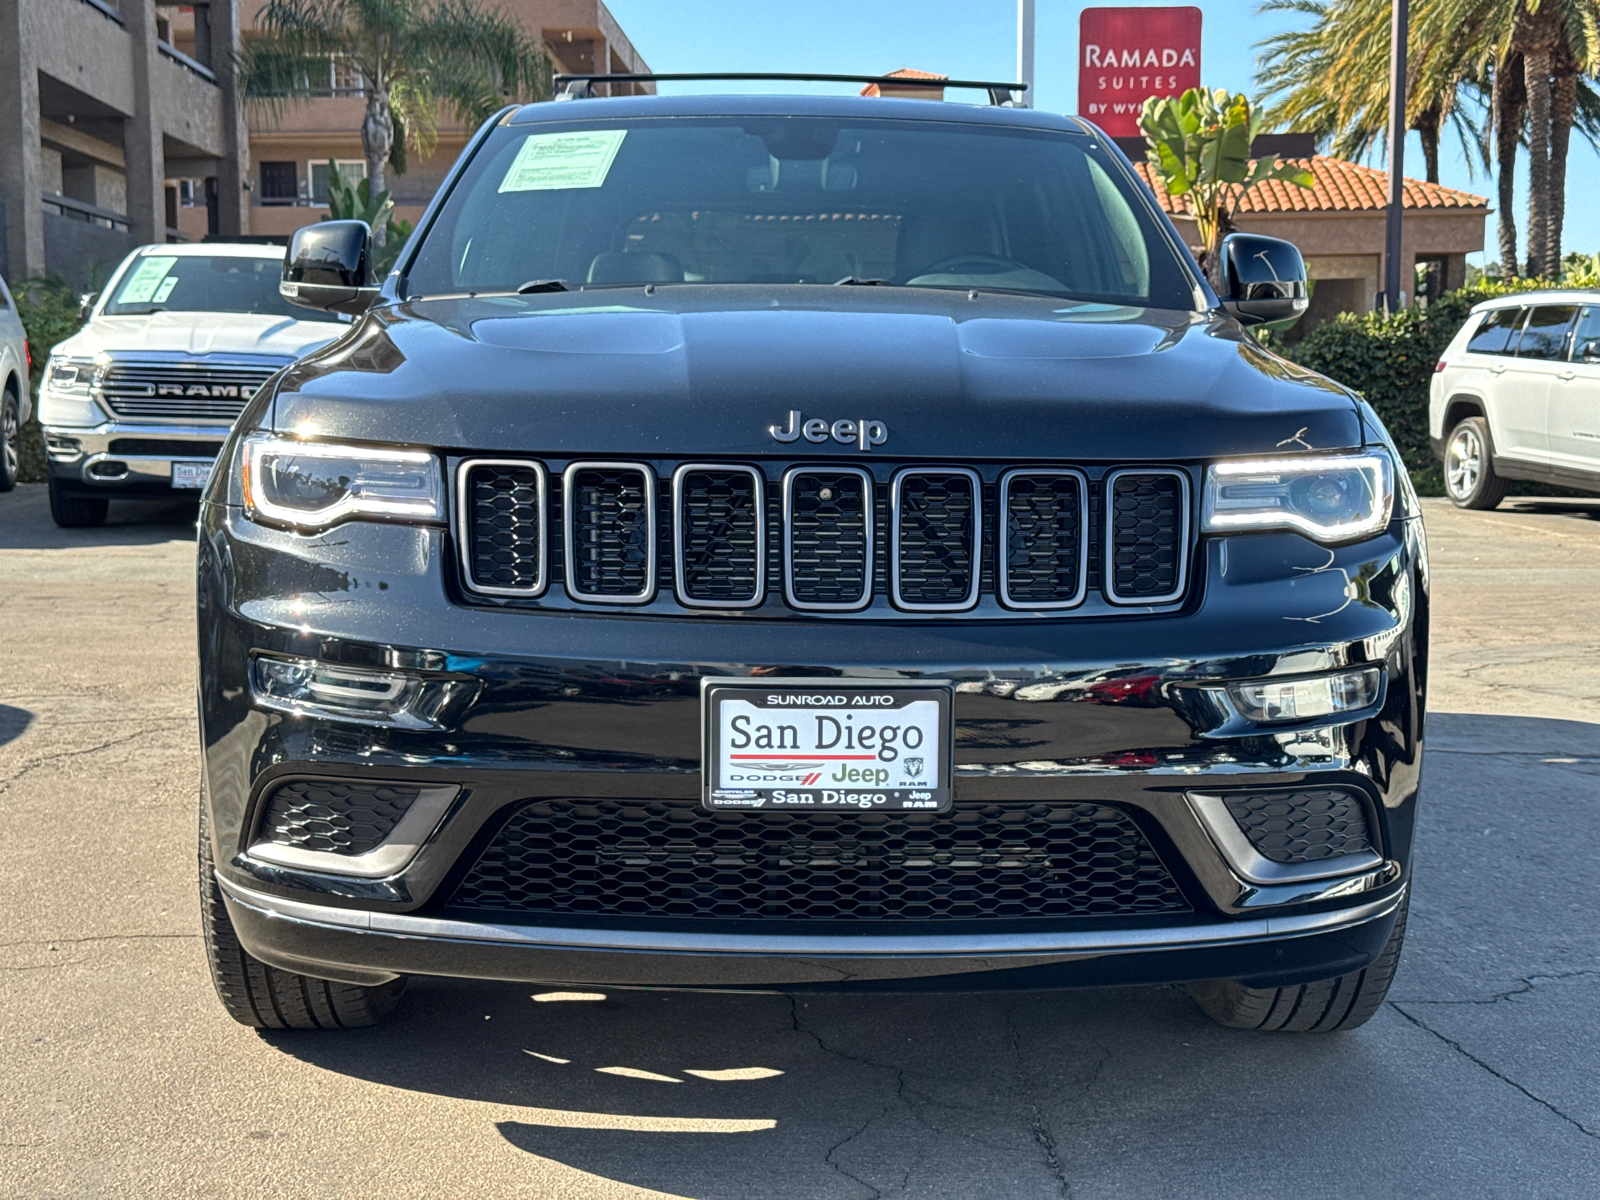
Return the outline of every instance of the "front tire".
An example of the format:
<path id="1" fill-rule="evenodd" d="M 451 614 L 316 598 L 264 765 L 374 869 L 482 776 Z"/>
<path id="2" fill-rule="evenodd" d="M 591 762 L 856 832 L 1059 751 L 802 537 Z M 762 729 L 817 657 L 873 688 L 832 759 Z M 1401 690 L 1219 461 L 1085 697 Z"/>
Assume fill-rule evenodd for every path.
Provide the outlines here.
<path id="1" fill-rule="evenodd" d="M 14 490 L 20 472 L 20 445 L 21 439 L 20 402 L 16 393 L 8 387 L 0 397 L 0 494 Z"/>
<path id="2" fill-rule="evenodd" d="M 201 802 L 198 860 L 203 935 L 213 984 L 228 1015 L 245 1026 L 268 1029 L 331 1029 L 376 1026 L 393 1011 L 406 991 L 404 977 L 374 988 L 347 984 L 297 974 L 271 967 L 254 958 L 240 945 L 216 879 L 204 801 Z"/>
<path id="3" fill-rule="evenodd" d="M 108 514 L 109 499 L 73 495 L 65 491 L 52 476 L 49 482 L 49 502 L 52 519 L 57 526 L 63 528 L 89 528 L 103 525 Z"/>
<path id="4" fill-rule="evenodd" d="M 1211 980 L 1189 983 L 1190 995 L 1209 1017 L 1228 1028 L 1278 1032 L 1340 1032 L 1356 1029 L 1367 1022 L 1383 1003 L 1398 965 L 1404 939 L 1410 896 L 1400 906 L 1389 938 L 1378 958 L 1364 970 L 1322 981 L 1281 988 L 1253 988 L 1234 980 Z"/>
<path id="5" fill-rule="evenodd" d="M 1478 510 L 1492 510 L 1503 500 L 1508 490 L 1508 484 L 1495 473 L 1492 461 L 1492 445 L 1487 421 L 1482 416 L 1471 416 L 1459 422 L 1451 432 L 1446 444 L 1444 465 L 1445 485 L 1448 496 L 1457 507 Z"/>

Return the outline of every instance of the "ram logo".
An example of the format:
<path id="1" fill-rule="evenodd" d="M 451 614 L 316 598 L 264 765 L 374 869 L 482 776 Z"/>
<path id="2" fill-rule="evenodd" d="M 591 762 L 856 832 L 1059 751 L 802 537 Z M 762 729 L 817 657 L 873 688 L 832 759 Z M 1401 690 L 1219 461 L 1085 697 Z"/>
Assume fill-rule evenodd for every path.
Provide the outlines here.
<path id="1" fill-rule="evenodd" d="M 220 399 L 224 398 L 237 399 L 241 398 L 239 385 L 218 385 L 170 383 L 163 383 L 156 386 L 157 397 L 200 398 Z"/>

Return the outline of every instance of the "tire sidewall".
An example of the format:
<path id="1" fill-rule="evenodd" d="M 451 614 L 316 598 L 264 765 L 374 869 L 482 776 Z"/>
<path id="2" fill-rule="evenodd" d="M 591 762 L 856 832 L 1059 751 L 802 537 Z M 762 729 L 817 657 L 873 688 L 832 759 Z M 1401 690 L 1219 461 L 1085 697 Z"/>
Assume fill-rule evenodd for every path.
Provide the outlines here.
<path id="1" fill-rule="evenodd" d="M 1473 416 L 1464 419 L 1451 429 L 1446 442 L 1444 478 L 1446 495 L 1457 507 L 1472 508 L 1481 503 L 1492 478 L 1492 451 L 1486 422 L 1480 416 Z M 1449 478 L 1449 451 L 1463 431 L 1469 429 L 1479 442 L 1480 466 L 1472 488 L 1459 494 L 1452 488 Z"/>

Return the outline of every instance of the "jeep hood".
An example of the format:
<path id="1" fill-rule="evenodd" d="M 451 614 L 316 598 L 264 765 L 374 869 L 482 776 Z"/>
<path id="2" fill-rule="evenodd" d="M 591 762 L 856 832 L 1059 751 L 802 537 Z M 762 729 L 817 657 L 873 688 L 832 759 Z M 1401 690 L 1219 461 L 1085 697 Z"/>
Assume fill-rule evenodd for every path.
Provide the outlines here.
<path id="1" fill-rule="evenodd" d="M 777 441 L 767 431 L 791 418 L 881 422 L 888 436 L 872 453 L 892 458 L 1150 460 L 1356 447 L 1363 441 L 1356 401 L 1337 385 L 1264 352 L 1232 322 L 1212 314 L 1134 309 L 1045 298 L 895 288 L 757 287 L 747 285 L 606 289 L 561 294 L 425 300 L 373 310 L 342 340 L 295 365 L 283 378 L 271 420 L 277 429 L 463 451 L 666 457 L 705 455 L 858 456 L 857 443 Z"/>
<path id="2" fill-rule="evenodd" d="M 303 321 L 276 315 L 169 311 L 137 316 L 98 316 L 76 334 L 56 346 L 55 354 L 89 357 L 103 352 L 124 353 L 241 354 L 273 356 L 288 361 L 327 343 L 348 330 L 346 326 L 326 321 Z"/>

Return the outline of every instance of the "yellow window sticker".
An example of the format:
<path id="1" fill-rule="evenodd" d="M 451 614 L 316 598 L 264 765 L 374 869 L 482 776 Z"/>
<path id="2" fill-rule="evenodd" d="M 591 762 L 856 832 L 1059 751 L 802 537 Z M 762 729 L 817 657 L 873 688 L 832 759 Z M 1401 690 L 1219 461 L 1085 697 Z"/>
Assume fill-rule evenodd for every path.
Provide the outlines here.
<path id="1" fill-rule="evenodd" d="M 602 186 L 627 132 L 623 130 L 598 130 L 529 135 L 523 143 L 497 190 L 501 193 L 511 192 L 594 188 Z"/>
<path id="2" fill-rule="evenodd" d="M 124 285 L 117 298 L 117 303 L 149 303 L 177 259 L 169 256 L 152 256 L 143 259 Z"/>

